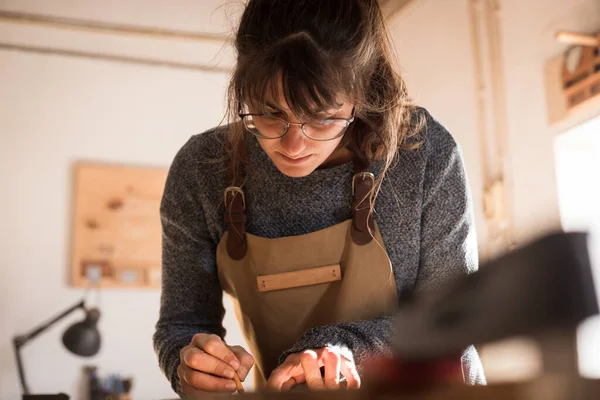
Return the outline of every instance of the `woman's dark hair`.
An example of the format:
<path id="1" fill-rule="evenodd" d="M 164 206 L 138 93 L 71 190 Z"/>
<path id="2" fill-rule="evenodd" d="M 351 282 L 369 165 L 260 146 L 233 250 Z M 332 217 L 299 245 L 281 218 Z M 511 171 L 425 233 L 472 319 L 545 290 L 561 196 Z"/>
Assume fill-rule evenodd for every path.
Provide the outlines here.
<path id="1" fill-rule="evenodd" d="M 294 114 L 301 120 L 314 117 L 317 112 L 338 108 L 343 100 L 356 104 L 356 120 L 345 133 L 344 144 L 353 143 L 361 147 L 369 161 L 383 160 L 384 164 L 374 195 L 378 192 L 384 175 L 391 164 L 398 149 L 409 148 L 406 138 L 417 132 L 422 123 L 419 118 L 414 118 L 415 107 L 409 100 L 404 83 L 395 66 L 392 49 L 382 12 L 376 0 L 249 0 L 243 13 L 235 39 L 237 61 L 228 90 L 229 128 L 228 138 L 235 158 L 245 135 L 237 114 L 239 104 L 252 104 L 256 107 L 264 107 L 266 96 L 277 100 L 279 83 L 282 85 L 284 98 Z"/>

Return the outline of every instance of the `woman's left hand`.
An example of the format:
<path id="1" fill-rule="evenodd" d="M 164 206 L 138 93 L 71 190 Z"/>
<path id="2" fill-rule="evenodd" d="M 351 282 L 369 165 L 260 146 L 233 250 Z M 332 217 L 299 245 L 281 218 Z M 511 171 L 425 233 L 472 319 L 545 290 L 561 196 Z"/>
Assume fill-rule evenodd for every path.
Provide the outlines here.
<path id="1" fill-rule="evenodd" d="M 294 385 L 306 383 L 310 390 L 335 390 L 341 388 L 340 381 L 340 374 L 346 378 L 346 388 L 351 389 L 359 389 L 361 382 L 355 363 L 347 359 L 331 348 L 327 347 L 322 348 L 307 350 L 289 355 L 282 364 L 272 372 L 267 382 L 267 389 L 274 391 L 289 391 Z M 325 372 L 323 378 L 320 368 L 324 367 Z"/>

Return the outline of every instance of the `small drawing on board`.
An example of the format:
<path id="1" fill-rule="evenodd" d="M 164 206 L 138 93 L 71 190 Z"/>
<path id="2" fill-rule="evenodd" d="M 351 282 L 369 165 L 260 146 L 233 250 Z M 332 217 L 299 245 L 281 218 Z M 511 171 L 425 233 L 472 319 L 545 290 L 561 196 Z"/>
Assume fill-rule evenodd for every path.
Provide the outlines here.
<path id="1" fill-rule="evenodd" d="M 126 284 L 133 284 L 137 283 L 139 278 L 137 277 L 140 275 L 138 271 L 132 270 L 126 270 L 121 272 L 121 281 Z"/>

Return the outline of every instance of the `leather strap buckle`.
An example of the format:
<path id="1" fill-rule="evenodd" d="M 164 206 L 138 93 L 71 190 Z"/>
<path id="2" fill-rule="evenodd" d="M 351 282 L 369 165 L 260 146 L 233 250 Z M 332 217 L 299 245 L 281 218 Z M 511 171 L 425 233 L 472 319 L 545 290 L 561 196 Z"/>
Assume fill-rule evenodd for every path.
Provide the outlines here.
<path id="1" fill-rule="evenodd" d="M 357 178 L 362 178 L 360 179 L 365 180 L 367 179 L 371 180 L 373 185 L 375 184 L 375 177 L 373 173 L 369 172 L 359 172 L 361 173 L 357 173 L 353 176 L 352 183 L 352 193 L 354 196 L 355 192 L 355 183 Z"/>
<path id="2" fill-rule="evenodd" d="M 239 187 L 235 186 L 230 186 L 225 189 L 224 194 L 224 203 L 228 208 L 227 199 L 227 195 L 231 193 L 232 193 L 231 200 L 233 200 L 234 199 L 236 194 L 237 194 L 241 195 L 243 207 L 245 209 L 246 207 L 245 198 L 243 190 Z"/>

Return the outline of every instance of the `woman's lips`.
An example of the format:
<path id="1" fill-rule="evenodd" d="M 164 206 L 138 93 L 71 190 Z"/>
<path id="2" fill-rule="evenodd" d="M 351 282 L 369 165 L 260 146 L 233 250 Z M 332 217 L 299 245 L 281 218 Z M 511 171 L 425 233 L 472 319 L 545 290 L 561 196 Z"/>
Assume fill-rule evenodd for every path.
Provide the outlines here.
<path id="1" fill-rule="evenodd" d="M 293 158 L 285 155 L 281 153 L 278 153 L 281 157 L 286 163 L 294 165 L 298 165 L 303 163 L 307 161 L 312 155 L 303 156 L 301 157 L 295 157 Z"/>

